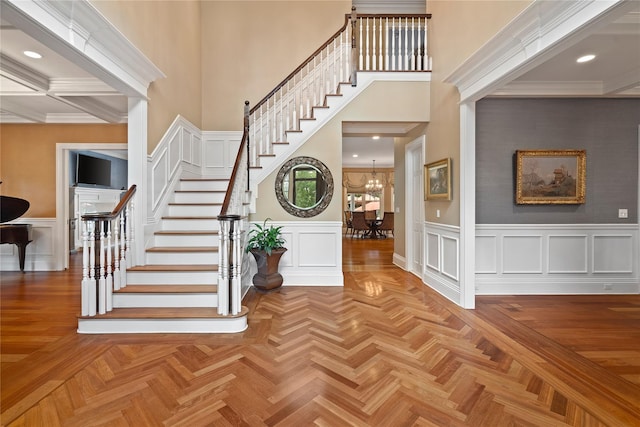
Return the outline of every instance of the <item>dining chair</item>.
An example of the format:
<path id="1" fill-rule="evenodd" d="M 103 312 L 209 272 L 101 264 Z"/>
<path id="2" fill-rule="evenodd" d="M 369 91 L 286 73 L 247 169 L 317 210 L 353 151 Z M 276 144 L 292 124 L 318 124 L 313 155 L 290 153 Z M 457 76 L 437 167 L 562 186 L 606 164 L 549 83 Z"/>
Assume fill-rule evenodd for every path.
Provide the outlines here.
<path id="1" fill-rule="evenodd" d="M 388 235 L 389 231 L 393 237 L 394 225 L 394 212 L 384 212 L 384 215 L 381 223 L 378 227 L 379 232 L 384 233 Z"/>
<path id="2" fill-rule="evenodd" d="M 352 215 L 352 212 L 348 210 L 345 211 L 344 212 L 344 219 L 346 228 L 345 232 L 345 236 L 348 235 L 350 229 L 353 235 Z"/>
<path id="3" fill-rule="evenodd" d="M 352 214 L 352 225 L 353 229 L 352 236 L 353 238 L 354 233 L 358 235 L 362 234 L 363 236 L 370 231 L 370 228 L 366 221 L 365 216 L 365 212 L 359 211 L 354 211 Z"/>

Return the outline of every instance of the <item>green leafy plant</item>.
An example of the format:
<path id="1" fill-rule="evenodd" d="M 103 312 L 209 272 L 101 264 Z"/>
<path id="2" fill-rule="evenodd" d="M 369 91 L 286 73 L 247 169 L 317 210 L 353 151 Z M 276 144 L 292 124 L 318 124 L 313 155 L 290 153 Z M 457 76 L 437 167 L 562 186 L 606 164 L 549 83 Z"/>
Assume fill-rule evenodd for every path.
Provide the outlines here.
<path id="1" fill-rule="evenodd" d="M 249 232 L 246 252 L 253 250 L 251 249 L 264 250 L 269 256 L 274 249 L 281 248 L 285 242 L 281 235 L 282 226 L 267 226 L 267 222 L 272 218 L 267 218 L 262 225 L 258 224 L 254 224 L 254 228 Z"/>

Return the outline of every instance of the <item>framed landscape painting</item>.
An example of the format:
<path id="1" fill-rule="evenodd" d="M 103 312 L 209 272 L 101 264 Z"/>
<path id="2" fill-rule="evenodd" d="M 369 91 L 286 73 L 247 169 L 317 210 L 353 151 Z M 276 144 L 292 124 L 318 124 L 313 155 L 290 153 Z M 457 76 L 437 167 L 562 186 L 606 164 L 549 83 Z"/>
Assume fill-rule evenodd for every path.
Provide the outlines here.
<path id="1" fill-rule="evenodd" d="M 517 150 L 516 155 L 516 191 L 515 198 L 517 204 L 585 204 L 586 180 L 586 150 Z"/>
<path id="2" fill-rule="evenodd" d="M 450 158 L 447 158 L 425 165 L 425 200 L 451 200 L 451 162 Z"/>

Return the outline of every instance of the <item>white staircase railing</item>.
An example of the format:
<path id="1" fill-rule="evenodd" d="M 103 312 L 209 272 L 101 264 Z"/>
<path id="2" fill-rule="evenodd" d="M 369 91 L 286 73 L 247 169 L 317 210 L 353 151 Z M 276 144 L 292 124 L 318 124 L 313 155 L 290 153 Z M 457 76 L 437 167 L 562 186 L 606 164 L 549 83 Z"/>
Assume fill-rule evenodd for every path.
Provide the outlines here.
<path id="1" fill-rule="evenodd" d="M 324 108 L 326 96 L 339 94 L 339 84 L 346 83 L 357 84 L 357 71 L 403 71 L 407 72 L 430 71 L 431 63 L 427 48 L 427 28 L 428 14 L 410 15 L 369 14 L 357 15 L 354 7 L 351 14 L 345 15 L 345 24 L 295 70 L 250 110 L 249 121 L 251 146 L 249 154 L 250 167 L 260 167 L 260 157 L 274 157 L 274 144 L 287 143 L 287 132 L 300 132 L 300 121 L 314 119 L 314 108 Z"/>
<path id="2" fill-rule="evenodd" d="M 111 311 L 113 307 L 113 291 L 126 287 L 127 283 L 126 274 L 126 269 L 132 265 L 132 259 L 134 240 L 133 219 L 133 206 L 132 199 L 137 187 L 133 185 L 123 196 L 120 202 L 111 213 L 87 213 L 81 217 L 83 249 L 83 263 L 81 289 L 81 316 L 93 316 Z"/>

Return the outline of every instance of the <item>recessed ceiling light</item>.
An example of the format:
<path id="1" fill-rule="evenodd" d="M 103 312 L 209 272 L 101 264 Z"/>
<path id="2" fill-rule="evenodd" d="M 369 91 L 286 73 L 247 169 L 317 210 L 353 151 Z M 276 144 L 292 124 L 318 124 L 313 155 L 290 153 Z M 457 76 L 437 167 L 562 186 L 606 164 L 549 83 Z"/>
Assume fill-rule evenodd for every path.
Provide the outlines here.
<path id="1" fill-rule="evenodd" d="M 376 140 L 380 139 L 380 136 L 376 136 L 378 135 L 374 136 L 373 135 L 372 139 Z"/>
<path id="2" fill-rule="evenodd" d="M 353 154 L 352 156 L 353 158 L 357 158 L 358 156 L 358 154 Z"/>
<path id="3" fill-rule="evenodd" d="M 36 52 L 27 50 L 28 51 L 24 51 L 23 54 L 28 57 L 35 59 L 41 59 L 42 57 L 42 55 Z"/>
<path id="4" fill-rule="evenodd" d="M 594 59 L 596 55 L 592 54 L 588 54 L 580 57 L 575 61 L 578 63 L 583 63 L 588 62 Z"/>

